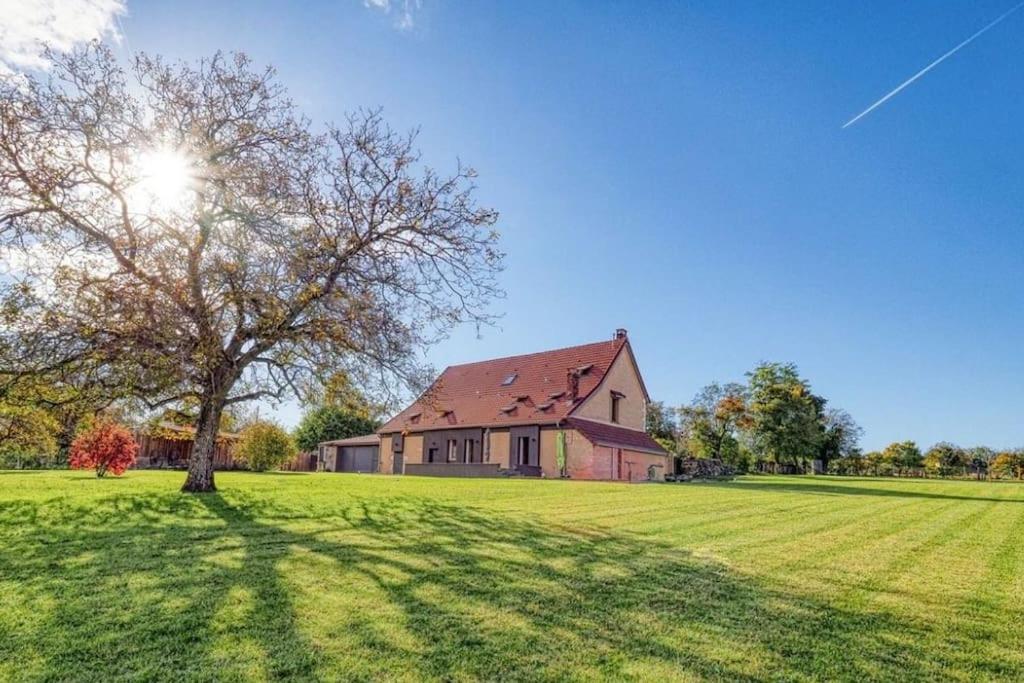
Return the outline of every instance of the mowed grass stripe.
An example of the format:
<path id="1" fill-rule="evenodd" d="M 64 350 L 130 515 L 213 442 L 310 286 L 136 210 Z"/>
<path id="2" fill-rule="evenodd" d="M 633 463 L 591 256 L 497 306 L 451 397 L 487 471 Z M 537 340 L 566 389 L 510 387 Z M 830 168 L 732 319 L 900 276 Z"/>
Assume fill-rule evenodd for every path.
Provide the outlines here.
<path id="1" fill-rule="evenodd" d="M 194 497 L 178 494 L 181 473 L 132 472 L 122 481 L 97 481 L 82 472 L 0 476 L 0 679 L 21 680 L 586 680 L 1021 680 L 1022 544 L 1013 542 L 1024 530 L 1024 486 L 981 483 L 755 476 L 723 484 L 640 486 L 553 481 L 449 480 L 387 476 L 222 474 L 219 495 Z"/>

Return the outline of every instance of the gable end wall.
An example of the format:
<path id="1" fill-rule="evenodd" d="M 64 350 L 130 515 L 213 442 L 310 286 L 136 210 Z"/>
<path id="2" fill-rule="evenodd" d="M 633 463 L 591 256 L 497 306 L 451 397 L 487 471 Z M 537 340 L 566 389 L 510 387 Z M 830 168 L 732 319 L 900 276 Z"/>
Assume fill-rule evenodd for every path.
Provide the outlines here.
<path id="1" fill-rule="evenodd" d="M 619 425 L 641 431 L 646 428 L 646 400 L 638 369 L 633 362 L 633 357 L 628 348 L 624 347 L 607 372 L 602 382 L 584 402 L 571 413 L 575 416 L 611 424 L 611 391 L 617 391 L 625 396 L 619 401 Z"/>

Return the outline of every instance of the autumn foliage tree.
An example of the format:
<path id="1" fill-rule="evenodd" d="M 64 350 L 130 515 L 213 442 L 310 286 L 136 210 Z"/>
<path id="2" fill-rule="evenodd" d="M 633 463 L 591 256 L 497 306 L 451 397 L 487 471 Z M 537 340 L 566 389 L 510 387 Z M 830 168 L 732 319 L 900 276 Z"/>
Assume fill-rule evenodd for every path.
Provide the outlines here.
<path id="1" fill-rule="evenodd" d="M 999 477 L 1024 479 L 1024 449 L 1012 451 L 1002 451 L 996 454 L 992 461 L 990 468 L 993 474 Z"/>
<path id="2" fill-rule="evenodd" d="M 924 455 L 921 462 L 928 472 L 941 476 L 948 476 L 963 473 L 969 462 L 966 452 L 963 448 L 948 442 L 940 442 L 931 447 Z"/>
<path id="3" fill-rule="evenodd" d="M 72 443 L 69 456 L 69 466 L 73 469 L 94 469 L 98 477 L 104 477 L 108 472 L 120 477 L 136 460 L 139 447 L 130 431 L 125 427 L 110 420 L 98 419 L 76 437 Z"/>
<path id="4" fill-rule="evenodd" d="M 0 246 L 12 275 L 0 285 L 0 374 L 21 377 L 69 368 L 144 400 L 154 409 L 190 400 L 198 406 L 196 435 L 184 491 L 214 491 L 213 452 L 221 416 L 227 407 L 244 401 L 302 395 L 339 370 L 381 395 L 402 383 L 414 385 L 424 376 L 417 351 L 444 336 L 455 323 L 486 323 L 500 265 L 494 211 L 475 204 L 473 170 L 458 164 L 451 174 L 441 174 L 421 162 L 413 134 L 396 134 L 375 111 L 355 113 L 340 125 L 317 129 L 297 111 L 272 69 L 255 69 L 244 55 L 217 55 L 194 64 L 173 64 L 142 55 L 125 71 L 103 45 L 93 45 L 66 55 L 50 54 L 53 66 L 47 74 L 0 80 Z"/>
<path id="5" fill-rule="evenodd" d="M 689 405 L 680 409 L 682 450 L 695 457 L 721 459 L 733 465 L 740 465 L 740 431 L 749 426 L 746 399 L 746 387 L 735 383 L 720 384 L 714 383 L 703 388 Z"/>

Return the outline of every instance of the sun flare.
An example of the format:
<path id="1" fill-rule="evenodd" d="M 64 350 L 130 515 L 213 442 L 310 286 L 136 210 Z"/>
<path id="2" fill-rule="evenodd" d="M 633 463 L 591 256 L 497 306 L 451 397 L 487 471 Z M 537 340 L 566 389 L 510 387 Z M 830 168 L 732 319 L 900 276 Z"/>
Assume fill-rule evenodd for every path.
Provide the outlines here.
<path id="1" fill-rule="evenodd" d="M 150 151 L 140 155 L 138 162 L 139 174 L 138 191 L 141 199 L 162 210 L 176 211 L 187 207 L 192 199 L 192 192 L 195 182 L 195 167 L 189 158 L 178 150 L 163 148 Z"/>

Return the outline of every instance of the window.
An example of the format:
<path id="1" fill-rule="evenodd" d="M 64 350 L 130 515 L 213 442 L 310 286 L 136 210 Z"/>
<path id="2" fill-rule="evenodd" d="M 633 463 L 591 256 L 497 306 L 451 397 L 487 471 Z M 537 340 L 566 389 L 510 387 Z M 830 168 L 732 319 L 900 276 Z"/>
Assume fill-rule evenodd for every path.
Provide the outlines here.
<path id="1" fill-rule="evenodd" d="M 470 463 L 474 462 L 475 442 L 471 439 L 467 439 L 464 443 L 464 463 Z"/>
<path id="2" fill-rule="evenodd" d="M 502 386 L 508 386 L 512 385 L 517 378 L 517 373 L 514 372 L 505 377 L 502 383 Z"/>
<path id="3" fill-rule="evenodd" d="M 612 423 L 619 423 L 619 403 L 622 397 L 622 394 L 613 391 L 611 394 L 611 402 L 610 417 Z"/>
<path id="4" fill-rule="evenodd" d="M 429 447 L 427 457 L 427 462 L 429 463 L 438 462 L 438 447 Z"/>
<path id="5" fill-rule="evenodd" d="M 517 464 L 522 465 L 526 465 L 530 464 L 530 437 L 526 436 L 521 436 L 517 438 L 516 445 L 516 452 Z"/>
<path id="6" fill-rule="evenodd" d="M 457 462 L 457 440 L 449 439 L 447 442 L 447 462 L 452 463 Z"/>

